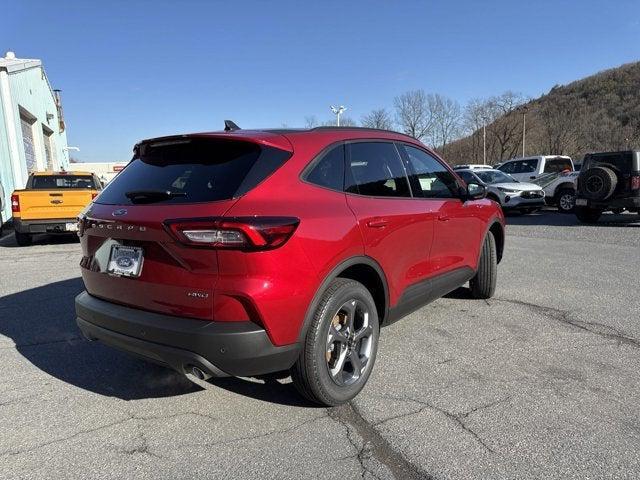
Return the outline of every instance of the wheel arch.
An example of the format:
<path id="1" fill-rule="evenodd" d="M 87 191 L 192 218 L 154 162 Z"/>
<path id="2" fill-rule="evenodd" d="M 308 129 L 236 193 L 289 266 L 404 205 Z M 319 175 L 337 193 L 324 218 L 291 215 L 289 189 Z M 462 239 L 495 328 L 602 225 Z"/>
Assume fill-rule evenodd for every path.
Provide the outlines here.
<path id="1" fill-rule="evenodd" d="M 497 220 L 491 224 L 487 230 L 487 233 L 490 232 L 492 233 L 496 242 L 496 246 L 497 262 L 500 263 L 503 255 L 505 239 L 505 233 L 503 225 Z"/>
<path id="2" fill-rule="evenodd" d="M 307 309 L 303 323 L 298 336 L 300 342 L 304 341 L 308 328 L 322 295 L 332 281 L 337 278 L 348 278 L 362 283 L 370 292 L 374 300 L 380 321 L 380 325 L 384 325 L 388 317 L 389 305 L 389 292 L 387 279 L 382 268 L 373 258 L 366 256 L 355 256 L 342 261 L 327 274 L 317 289 L 311 302 Z"/>

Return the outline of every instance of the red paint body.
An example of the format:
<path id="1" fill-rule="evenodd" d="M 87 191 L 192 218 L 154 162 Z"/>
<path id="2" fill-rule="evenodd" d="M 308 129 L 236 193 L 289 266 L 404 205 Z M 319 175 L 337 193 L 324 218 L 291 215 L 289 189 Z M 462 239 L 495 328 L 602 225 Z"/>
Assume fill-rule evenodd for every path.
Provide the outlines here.
<path id="1" fill-rule="evenodd" d="M 388 286 L 387 309 L 393 308 L 407 287 L 451 270 L 465 266 L 476 269 L 483 237 L 493 223 L 505 224 L 499 205 L 487 200 L 465 201 L 458 199 L 398 198 L 377 198 L 339 192 L 313 185 L 300 179 L 302 171 L 326 147 L 337 142 L 361 139 L 375 139 L 409 143 L 436 155 L 418 142 L 404 135 L 379 131 L 346 129 L 278 133 L 242 131 L 198 135 L 228 138 L 274 146 L 294 153 L 283 165 L 256 187 L 237 199 L 208 203 L 161 205 L 126 205 L 127 217 L 117 218 L 111 215 L 118 206 L 93 203 L 86 213 L 82 236 L 83 262 L 82 275 L 88 292 L 96 297 L 143 310 L 212 321 L 253 321 L 264 327 L 275 346 L 298 342 L 301 327 L 310 305 L 325 279 L 342 262 L 357 256 L 370 256 L 381 268 Z M 290 239 L 281 247 L 265 251 L 197 248 L 180 244 L 162 225 L 168 219 L 206 217 L 241 217 L 255 216 L 297 217 L 301 221 Z M 110 238 L 144 247 L 144 262 L 140 278 L 125 278 L 106 275 L 95 266 L 96 259 L 103 263 L 109 251 Z"/>

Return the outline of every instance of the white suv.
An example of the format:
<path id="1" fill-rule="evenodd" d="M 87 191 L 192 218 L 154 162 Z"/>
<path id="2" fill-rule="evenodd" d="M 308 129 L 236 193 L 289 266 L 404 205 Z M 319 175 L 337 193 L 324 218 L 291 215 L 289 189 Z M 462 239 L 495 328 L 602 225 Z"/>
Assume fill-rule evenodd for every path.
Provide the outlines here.
<path id="1" fill-rule="evenodd" d="M 573 211 L 575 199 L 577 174 L 571 157 L 559 155 L 548 155 L 546 156 L 534 156 L 508 160 L 503 163 L 497 168 L 501 171 L 508 174 L 519 181 L 536 183 L 544 188 L 547 204 L 556 205 L 561 213 L 569 213 Z"/>

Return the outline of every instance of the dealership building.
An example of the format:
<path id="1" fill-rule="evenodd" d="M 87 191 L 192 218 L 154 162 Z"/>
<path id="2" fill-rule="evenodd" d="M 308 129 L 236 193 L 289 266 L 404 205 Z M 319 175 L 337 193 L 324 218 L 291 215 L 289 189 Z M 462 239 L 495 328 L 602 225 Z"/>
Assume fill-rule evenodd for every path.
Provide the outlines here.
<path id="1" fill-rule="evenodd" d="M 34 59 L 18 59 L 13 52 L 8 52 L 0 60 L 0 179 L 4 192 L 2 216 L 3 221 L 7 221 L 11 216 L 10 194 L 14 190 L 25 186 L 29 173 L 34 171 L 68 169 L 69 163 L 66 134 L 60 99 L 60 92 L 52 88 L 40 60 Z"/>

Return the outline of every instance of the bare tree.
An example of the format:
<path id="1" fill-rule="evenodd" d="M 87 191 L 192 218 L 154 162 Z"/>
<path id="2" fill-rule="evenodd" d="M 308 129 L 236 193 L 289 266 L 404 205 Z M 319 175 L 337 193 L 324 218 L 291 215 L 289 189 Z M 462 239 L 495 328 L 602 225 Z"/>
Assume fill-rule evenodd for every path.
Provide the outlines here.
<path id="1" fill-rule="evenodd" d="M 487 127 L 487 133 L 491 135 L 496 141 L 496 148 L 492 150 L 495 160 L 502 160 L 513 158 L 518 150 L 522 136 L 523 123 L 519 108 L 524 102 L 524 98 L 519 94 L 508 91 L 499 96 L 490 98 L 488 102 L 489 109 L 494 119 L 491 124 Z"/>
<path id="2" fill-rule="evenodd" d="M 395 97 L 394 104 L 396 115 L 396 120 L 403 132 L 419 140 L 429 136 L 433 127 L 433 119 L 427 103 L 427 96 L 423 90 L 414 90 Z"/>
<path id="3" fill-rule="evenodd" d="M 361 121 L 361 125 L 365 127 L 372 128 L 387 130 L 393 130 L 393 122 L 391 116 L 384 107 L 379 109 L 374 109 L 369 113 L 363 116 Z"/>
<path id="4" fill-rule="evenodd" d="M 314 115 L 308 115 L 310 116 L 305 116 L 305 124 L 306 128 L 313 128 L 318 126 L 319 124 L 317 117 Z"/>
<path id="5" fill-rule="evenodd" d="M 340 117 L 340 126 L 357 126 L 357 122 L 350 117 L 342 115 Z M 336 119 L 334 118 L 323 123 L 323 126 L 336 126 Z"/>
<path id="6" fill-rule="evenodd" d="M 460 105 L 454 100 L 439 94 L 429 94 L 427 103 L 430 110 L 430 115 L 433 120 L 433 126 L 431 134 L 432 140 L 432 144 L 440 149 L 443 154 L 448 143 L 460 132 L 461 118 L 461 112 Z"/>

